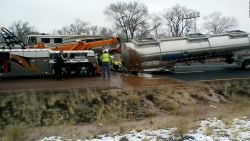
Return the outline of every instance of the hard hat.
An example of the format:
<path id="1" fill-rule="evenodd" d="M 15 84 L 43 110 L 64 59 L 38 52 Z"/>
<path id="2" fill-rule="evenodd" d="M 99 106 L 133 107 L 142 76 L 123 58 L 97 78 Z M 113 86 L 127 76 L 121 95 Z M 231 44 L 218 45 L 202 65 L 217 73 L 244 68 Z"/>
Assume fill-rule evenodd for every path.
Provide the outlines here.
<path id="1" fill-rule="evenodd" d="M 115 33 L 114 35 L 113 33 L 112 38 L 117 38 L 118 37 Z"/>
<path id="2" fill-rule="evenodd" d="M 76 42 L 81 42 L 81 40 L 79 39 L 77 39 Z"/>
<path id="3" fill-rule="evenodd" d="M 108 53 L 110 51 L 108 49 L 105 49 L 104 48 L 103 53 L 106 52 Z"/>

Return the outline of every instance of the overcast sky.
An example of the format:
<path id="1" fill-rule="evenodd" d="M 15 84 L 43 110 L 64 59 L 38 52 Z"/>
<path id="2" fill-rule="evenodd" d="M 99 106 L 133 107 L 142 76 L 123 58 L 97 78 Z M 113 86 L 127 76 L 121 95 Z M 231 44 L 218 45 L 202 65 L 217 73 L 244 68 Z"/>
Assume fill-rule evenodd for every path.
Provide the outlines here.
<path id="1" fill-rule="evenodd" d="M 104 10 L 112 3 L 119 1 L 124 1 L 126 2 L 134 0 L 0 0 L 0 26 L 8 27 L 14 22 L 21 20 L 24 22 L 28 21 L 30 25 L 35 27 L 39 32 L 47 33 L 51 33 L 55 29 L 59 29 L 64 26 L 72 23 L 78 18 L 88 22 L 92 25 L 103 26 L 111 27 L 111 23 L 104 14 Z M 249 4 L 249 0 L 136 0 L 142 2 L 148 7 L 149 13 L 156 13 L 161 12 L 165 9 L 170 8 L 177 4 L 179 4 L 188 8 L 200 11 L 201 16 L 198 20 L 198 28 L 201 27 L 200 23 L 202 23 L 203 17 L 210 14 L 214 12 L 221 12 L 224 16 L 228 16 L 237 18 L 239 23 L 239 29 L 250 32 Z"/>

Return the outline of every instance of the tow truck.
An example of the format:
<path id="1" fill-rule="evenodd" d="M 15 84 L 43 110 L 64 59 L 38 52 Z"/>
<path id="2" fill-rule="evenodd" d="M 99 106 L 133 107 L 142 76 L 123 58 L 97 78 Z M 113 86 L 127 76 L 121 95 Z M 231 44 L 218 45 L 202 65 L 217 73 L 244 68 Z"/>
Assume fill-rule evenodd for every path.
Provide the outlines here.
<path id="1" fill-rule="evenodd" d="M 95 53 L 92 49 L 97 47 L 109 45 L 117 45 L 119 42 L 119 38 L 114 37 L 110 40 L 106 40 L 98 41 L 87 43 L 80 41 L 73 43 L 57 46 L 50 48 L 46 48 L 43 43 L 39 43 L 36 45 L 27 45 L 19 39 L 12 33 L 7 29 L 3 27 L 0 27 L 0 33 L 6 44 L 6 46 L 3 46 L 0 50 L 0 75 L 19 74 L 53 74 L 54 72 L 55 55 L 60 51 L 63 50 L 63 54 L 66 60 L 63 68 L 65 74 L 69 75 L 74 74 L 95 76 L 93 75 L 100 75 L 101 71 Z M 120 47 L 111 49 L 112 52 L 120 53 Z"/>

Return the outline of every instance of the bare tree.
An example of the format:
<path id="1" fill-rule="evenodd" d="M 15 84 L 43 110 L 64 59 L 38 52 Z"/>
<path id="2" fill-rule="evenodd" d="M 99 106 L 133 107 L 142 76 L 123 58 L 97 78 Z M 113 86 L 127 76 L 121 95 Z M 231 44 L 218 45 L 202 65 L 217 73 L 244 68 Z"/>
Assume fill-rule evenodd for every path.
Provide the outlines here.
<path id="1" fill-rule="evenodd" d="M 136 36 L 139 38 L 145 38 L 152 37 L 156 39 L 158 39 L 166 35 L 165 29 L 164 31 L 162 24 L 163 20 L 162 19 L 159 15 L 160 14 L 153 14 L 151 15 L 150 15 L 148 20 L 144 21 L 141 23 L 140 23 L 136 32 Z"/>
<path id="2" fill-rule="evenodd" d="M 23 22 L 20 20 L 16 22 L 15 22 L 9 27 L 10 31 L 22 41 L 25 42 L 25 39 L 27 35 L 32 34 L 38 34 L 40 33 L 36 32 L 35 28 L 31 26 L 30 26 L 28 22 Z"/>
<path id="3" fill-rule="evenodd" d="M 102 27 L 100 30 L 100 35 L 103 36 L 104 39 L 110 39 L 112 36 L 114 32 L 110 29 L 105 27 Z"/>
<path id="4" fill-rule="evenodd" d="M 150 36 L 150 32 L 152 29 L 152 27 L 150 27 L 150 23 L 146 21 L 141 22 L 138 26 L 138 29 L 136 31 L 136 37 L 139 38 L 146 38 Z"/>
<path id="5" fill-rule="evenodd" d="M 77 19 L 73 22 L 75 23 L 73 23 L 68 26 L 64 26 L 62 29 L 55 31 L 57 34 L 64 35 L 78 35 L 85 34 L 89 34 L 89 24 L 86 22 L 79 19 Z"/>
<path id="6" fill-rule="evenodd" d="M 151 23 L 152 27 L 151 36 L 155 38 L 156 39 L 158 39 L 166 35 L 166 33 L 164 29 L 163 28 L 163 19 L 158 15 L 154 14 L 150 17 L 153 17 L 150 19 L 152 19 Z"/>
<path id="7" fill-rule="evenodd" d="M 99 31 L 98 26 L 91 26 L 89 29 L 90 34 L 93 35 L 98 35 L 99 33 Z"/>
<path id="8" fill-rule="evenodd" d="M 217 12 L 215 12 L 209 15 L 204 17 L 205 23 L 204 21 L 203 26 L 205 30 L 206 31 L 210 34 L 213 33 L 211 34 L 216 34 L 224 32 L 228 30 L 230 30 L 236 27 L 238 27 L 238 23 L 236 19 L 237 18 L 231 17 L 223 17 L 221 13 Z"/>
<path id="9" fill-rule="evenodd" d="M 134 34 L 138 27 L 140 23 L 141 23 L 146 20 L 148 13 L 148 9 L 145 5 L 145 4 L 137 2 L 131 2 L 127 3 L 123 2 L 118 2 L 116 3 L 112 3 L 108 6 L 104 12 L 105 16 L 106 15 L 113 20 L 116 27 L 120 29 L 125 33 L 127 42 L 129 39 L 129 37 L 133 39 L 134 38 Z"/>
<path id="10" fill-rule="evenodd" d="M 183 16 L 187 14 L 192 12 L 193 10 L 188 9 L 185 7 L 181 6 L 177 4 L 178 5 L 176 5 L 170 9 L 166 10 L 163 14 L 163 16 L 165 19 L 167 23 L 167 25 L 166 23 L 168 29 L 171 34 L 172 37 L 178 37 L 184 35 L 185 30 L 186 32 L 190 31 L 190 28 L 192 28 L 192 20 L 189 19 L 183 20 Z"/>

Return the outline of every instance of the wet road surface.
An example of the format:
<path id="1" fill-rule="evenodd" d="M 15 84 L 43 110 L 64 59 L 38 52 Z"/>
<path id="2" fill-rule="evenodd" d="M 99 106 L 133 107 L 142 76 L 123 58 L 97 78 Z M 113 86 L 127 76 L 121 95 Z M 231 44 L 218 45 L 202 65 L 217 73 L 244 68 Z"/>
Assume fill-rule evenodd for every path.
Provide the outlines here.
<path id="1" fill-rule="evenodd" d="M 127 88 L 134 88 L 151 87 L 165 85 L 172 85 L 185 84 L 190 81 L 212 80 L 219 79 L 238 79 L 250 78 L 250 70 L 242 70 L 234 65 L 212 63 L 209 64 L 202 65 L 200 64 L 195 64 L 191 66 L 182 65 L 178 65 L 174 73 L 169 72 L 158 74 L 153 74 L 140 73 L 137 75 L 123 75 L 120 73 L 111 72 L 111 79 L 103 79 L 101 76 L 97 77 L 74 77 L 66 78 L 61 81 L 56 80 L 53 76 L 31 76 L 13 77 L 15 76 L 7 77 L 0 77 L 0 91 L 6 91 L 29 90 L 45 90 L 68 89 L 95 88 L 105 88 L 103 89 L 114 88 L 120 89 Z"/>
<path id="2" fill-rule="evenodd" d="M 63 89 L 96 88 L 118 88 L 116 89 L 130 88 L 151 87 L 163 85 L 169 85 L 182 84 L 183 82 L 177 80 L 164 78 L 165 77 L 153 76 L 155 77 L 145 75 L 139 76 L 131 75 L 123 75 L 120 73 L 115 73 L 113 72 L 110 79 L 104 79 L 100 76 L 98 77 L 84 77 L 66 78 L 60 81 L 56 80 L 54 77 L 50 76 L 36 76 L 10 77 L 0 78 L 0 91 L 4 91 L 31 90 L 50 90 Z"/>
<path id="3" fill-rule="evenodd" d="M 244 70 L 234 64 L 227 64 L 222 62 L 220 63 L 216 62 L 218 63 L 211 62 L 203 65 L 204 64 L 197 63 L 190 66 L 186 65 L 180 65 L 175 68 L 175 72 L 166 74 L 166 76 L 177 79 L 185 81 L 195 81 L 206 80 L 225 79 L 235 79 L 250 78 L 250 70 Z"/>

